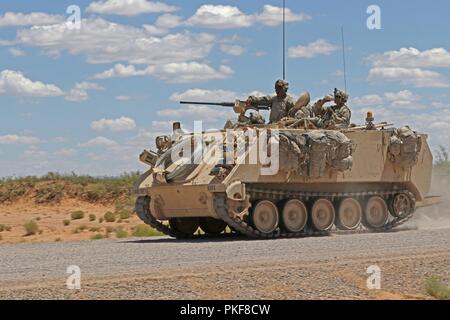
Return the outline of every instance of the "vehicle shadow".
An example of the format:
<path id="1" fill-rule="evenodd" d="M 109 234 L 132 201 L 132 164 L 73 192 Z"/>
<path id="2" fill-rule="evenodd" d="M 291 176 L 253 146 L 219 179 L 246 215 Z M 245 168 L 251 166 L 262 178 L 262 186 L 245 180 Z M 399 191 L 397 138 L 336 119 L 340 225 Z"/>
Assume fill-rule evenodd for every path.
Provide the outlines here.
<path id="1" fill-rule="evenodd" d="M 205 237 L 201 235 L 195 236 L 194 238 L 186 239 L 178 239 L 167 236 L 159 237 L 144 238 L 136 239 L 121 241 L 121 243 L 134 243 L 138 244 L 151 243 L 199 243 L 222 242 L 228 242 L 245 241 L 249 241 L 262 240 L 260 239 L 255 239 L 247 237 L 241 235 L 231 234 L 222 235 L 213 237 L 209 236 L 210 237 Z"/>
<path id="2" fill-rule="evenodd" d="M 340 230 L 329 233 L 331 234 L 317 235 L 313 235 L 305 237 L 291 238 L 284 237 L 272 239 L 264 239 L 252 238 L 241 235 L 233 234 L 223 234 L 219 236 L 213 236 L 197 235 L 189 239 L 178 239 L 167 236 L 162 236 L 146 238 L 137 238 L 129 240 L 119 241 L 122 243 L 134 243 L 138 244 L 153 243 L 203 243 L 226 242 L 251 241 L 274 241 L 282 239 L 295 239 L 299 240 L 303 239 L 322 238 L 341 236 L 345 236 L 371 234 L 394 233 L 418 230 L 418 228 L 414 226 L 404 226 L 382 231 L 359 230 L 351 231 L 346 231 Z"/>

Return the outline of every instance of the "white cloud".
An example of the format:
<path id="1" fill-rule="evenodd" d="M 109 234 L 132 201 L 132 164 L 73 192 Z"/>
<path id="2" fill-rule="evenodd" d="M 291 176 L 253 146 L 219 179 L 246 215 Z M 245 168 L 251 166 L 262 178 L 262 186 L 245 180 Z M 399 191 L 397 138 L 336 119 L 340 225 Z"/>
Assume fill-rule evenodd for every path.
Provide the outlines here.
<path id="1" fill-rule="evenodd" d="M 24 151 L 22 155 L 23 158 L 34 158 L 34 159 L 38 158 L 42 158 L 47 156 L 47 152 L 44 151 L 39 149 L 37 146 L 33 145 L 31 145 L 25 150 Z"/>
<path id="2" fill-rule="evenodd" d="M 51 140 L 56 143 L 62 143 L 67 142 L 67 139 L 63 137 L 59 136 L 56 137 Z"/>
<path id="3" fill-rule="evenodd" d="M 86 55 L 88 63 L 110 63 L 126 61 L 131 64 L 140 64 L 155 65 L 179 62 L 193 61 L 199 59 L 204 59 L 209 53 L 215 42 L 215 36 L 205 33 L 190 33 L 190 32 L 171 34 L 161 37 L 152 36 L 143 28 L 137 28 L 132 26 L 113 23 L 100 18 L 82 20 L 82 28 L 78 30 L 69 30 L 65 23 L 35 27 L 18 31 L 15 43 L 42 48 L 45 53 L 57 55 L 65 51 L 73 55 Z"/>
<path id="4" fill-rule="evenodd" d="M 149 34 L 154 35 L 163 35 L 167 33 L 173 28 L 177 27 L 183 24 L 183 18 L 179 16 L 170 14 L 165 14 L 160 16 L 159 16 L 156 21 L 153 25 L 150 25 L 144 24 L 143 27 Z"/>
<path id="5" fill-rule="evenodd" d="M 222 29 L 231 28 L 250 27 L 253 22 L 251 16 L 245 14 L 236 7 L 232 6 L 220 5 L 214 5 L 206 4 L 199 7 L 193 16 L 187 20 L 186 24 L 193 26 Z"/>
<path id="6" fill-rule="evenodd" d="M 130 118 L 126 117 L 119 117 L 121 118 L 113 119 L 102 119 L 95 121 L 94 120 L 91 124 L 91 128 L 97 131 L 101 131 L 108 130 L 116 132 L 127 131 L 131 131 L 135 129 L 136 128 L 136 124 L 134 120 Z"/>
<path id="7" fill-rule="evenodd" d="M 180 101 L 184 100 L 191 101 L 202 101 L 219 102 L 223 101 L 228 102 L 234 101 L 238 95 L 236 92 L 223 90 L 206 90 L 195 88 L 197 89 L 190 89 L 184 92 L 176 92 L 169 97 L 170 101 Z"/>
<path id="8" fill-rule="evenodd" d="M 0 74 L 0 95 L 27 96 L 40 97 L 61 96 L 65 93 L 55 85 L 51 84 L 46 84 L 39 81 L 33 81 L 25 77 L 22 73 L 18 71 L 8 70 L 3 70 Z"/>
<path id="9" fill-rule="evenodd" d="M 221 119 L 224 124 L 229 117 L 233 115 L 231 108 L 211 107 L 205 106 L 201 106 L 187 105 L 174 109 L 164 109 L 157 112 L 158 116 L 169 118 L 173 120 L 182 120 L 186 122 L 187 120 L 196 121 L 203 121 L 213 123 L 220 122 Z"/>
<path id="10" fill-rule="evenodd" d="M 135 66 L 131 65 L 126 66 L 122 64 L 116 64 L 114 67 L 103 72 L 97 74 L 93 76 L 93 78 L 98 79 L 105 79 L 121 77 L 141 76 L 145 75 L 145 71 L 143 70 L 139 70 L 141 71 L 136 70 Z"/>
<path id="11" fill-rule="evenodd" d="M 120 95 L 121 96 L 116 96 L 114 99 L 118 101 L 128 101 L 132 99 L 130 96 Z"/>
<path id="12" fill-rule="evenodd" d="M 417 101 L 422 98 L 408 90 L 404 90 L 397 92 L 387 92 L 382 95 L 374 94 L 367 95 L 351 99 L 349 105 L 359 108 L 362 107 L 369 108 L 382 106 L 391 109 L 399 110 L 401 109 L 416 110 L 423 109 L 425 106 Z"/>
<path id="13" fill-rule="evenodd" d="M 8 50 L 10 54 L 14 56 L 15 57 L 21 57 L 26 56 L 26 52 L 20 49 L 16 48 L 9 48 Z"/>
<path id="14" fill-rule="evenodd" d="M 450 123 L 441 121 L 435 121 L 437 122 L 433 122 L 430 126 L 430 128 L 435 129 L 441 129 L 446 130 L 450 129 Z"/>
<path id="15" fill-rule="evenodd" d="M 161 2 L 144 0 L 102 0 L 100 1 L 96 1 L 91 3 L 86 10 L 88 12 L 104 14 L 122 15 L 129 16 L 133 16 L 145 13 L 171 12 L 175 11 L 179 8 Z"/>
<path id="16" fill-rule="evenodd" d="M 152 75 L 169 82 L 180 83 L 200 82 L 215 79 L 225 79 L 231 76 L 235 72 L 230 67 L 222 65 L 216 70 L 208 65 L 195 62 L 184 62 L 182 63 L 173 63 L 155 66 L 150 66 L 146 69 L 146 73 Z"/>
<path id="17" fill-rule="evenodd" d="M 445 88 L 450 87 L 450 81 L 440 73 L 428 70 L 424 70 L 419 68 L 411 68 L 389 67 L 377 67 L 370 69 L 368 79 L 368 80 L 373 81 L 377 80 L 382 81 L 395 81 L 399 82 L 403 84 L 408 84 L 413 85 L 417 87 L 422 87 Z"/>
<path id="18" fill-rule="evenodd" d="M 151 127 L 152 131 L 165 132 L 163 131 L 170 132 L 168 131 L 172 130 L 172 122 L 168 121 L 152 121 L 152 123 Z"/>
<path id="19" fill-rule="evenodd" d="M 397 51 L 388 51 L 381 54 L 370 55 L 367 60 L 371 62 L 374 67 L 421 68 L 450 68 L 450 52 L 442 48 L 435 48 L 423 51 L 421 51 L 415 48 L 402 48 Z"/>
<path id="20" fill-rule="evenodd" d="M 177 83 L 197 82 L 218 79 L 225 79 L 232 75 L 234 72 L 229 66 L 220 66 L 217 70 L 208 65 L 195 62 L 184 62 L 182 63 L 172 63 L 154 66 L 149 66 L 143 70 L 138 70 L 132 65 L 127 66 L 120 64 L 115 65 L 114 67 L 98 74 L 94 75 L 94 78 L 99 79 L 104 79 L 120 77 L 143 76 L 155 76 L 165 81 Z"/>
<path id="21" fill-rule="evenodd" d="M 393 92 L 388 92 L 384 94 L 384 95 L 387 100 L 392 102 L 397 101 L 416 101 L 420 99 L 420 96 L 417 95 L 408 90 L 404 90 L 395 93 Z"/>
<path id="22" fill-rule="evenodd" d="M 117 146 L 117 142 L 101 136 L 99 136 L 79 145 L 81 147 L 112 147 Z"/>
<path id="23" fill-rule="evenodd" d="M 6 135 L 0 136 L 0 144 L 21 144 L 32 145 L 41 143 L 42 141 L 38 138 L 31 136 L 18 135 L 14 135 L 8 134 L 10 135 Z"/>
<path id="24" fill-rule="evenodd" d="M 382 97 L 378 95 L 367 95 L 360 97 L 356 97 L 350 100 L 350 105 L 355 106 L 366 106 L 382 104 L 384 101 Z"/>
<path id="25" fill-rule="evenodd" d="M 89 99 L 88 91 L 93 90 L 104 90 L 104 88 L 97 84 L 88 82 L 82 82 L 80 83 L 76 83 L 75 87 L 73 88 L 65 98 L 67 101 L 74 102 L 85 101 Z"/>
<path id="26" fill-rule="evenodd" d="M 319 39 L 305 46 L 300 45 L 295 47 L 290 47 L 288 50 L 288 56 L 291 58 L 312 58 L 319 55 L 330 55 L 339 48 L 335 45 L 334 45 L 323 39 Z"/>
<path id="27" fill-rule="evenodd" d="M 217 5 L 205 4 L 198 8 L 194 15 L 186 21 L 186 25 L 191 26 L 220 29 L 241 28 L 250 27 L 256 23 L 260 23 L 269 26 L 275 26 L 282 23 L 282 8 L 276 7 L 269 5 L 265 5 L 261 13 L 253 14 L 244 14 L 238 7 L 226 5 Z M 298 14 L 293 13 L 289 8 L 286 8 L 286 21 L 289 22 L 308 20 L 310 17 L 302 13 Z"/>
<path id="28" fill-rule="evenodd" d="M 57 156 L 66 157 L 74 156 L 78 153 L 76 149 L 70 148 L 63 148 L 53 153 Z"/>
<path id="29" fill-rule="evenodd" d="M 269 5 L 265 5 L 262 12 L 256 16 L 256 20 L 267 26 L 274 26 L 282 24 L 283 18 L 283 10 L 282 8 Z M 303 13 L 298 14 L 294 13 L 288 8 L 286 8 L 285 13 L 285 22 L 291 22 L 302 21 L 311 19 L 311 17 Z"/>
<path id="30" fill-rule="evenodd" d="M 224 44 L 220 46 L 221 51 L 227 54 L 234 56 L 239 56 L 243 54 L 245 52 L 245 48 L 241 47 L 243 46 L 235 45 L 230 45 Z"/>
<path id="31" fill-rule="evenodd" d="M 351 100 L 351 104 L 355 106 L 362 106 L 379 105 L 383 104 L 387 102 L 401 105 L 401 104 L 405 105 L 410 104 L 415 101 L 420 100 L 420 96 L 417 95 L 408 90 L 404 90 L 397 92 L 385 92 L 382 96 L 375 94 L 367 95 L 360 97 L 356 97 Z"/>
<path id="32" fill-rule="evenodd" d="M 0 28 L 5 27 L 32 26 L 45 25 L 63 22 L 65 19 L 62 15 L 52 15 L 45 13 L 38 12 L 34 12 L 27 14 L 21 13 L 7 12 L 0 16 Z"/>

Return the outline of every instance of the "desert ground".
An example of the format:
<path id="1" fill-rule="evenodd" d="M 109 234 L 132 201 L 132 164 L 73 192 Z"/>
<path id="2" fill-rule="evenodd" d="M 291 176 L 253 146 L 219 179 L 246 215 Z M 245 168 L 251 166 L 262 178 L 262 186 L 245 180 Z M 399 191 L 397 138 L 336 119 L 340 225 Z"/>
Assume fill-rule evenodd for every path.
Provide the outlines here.
<path id="1" fill-rule="evenodd" d="M 209 240 L 178 240 L 163 236 L 151 229 L 147 229 L 132 211 L 132 198 L 119 193 L 119 199 L 103 201 L 98 197 L 84 197 L 82 192 L 74 196 L 61 196 L 54 201 L 53 187 L 41 202 L 39 187 L 16 199 L 10 196 L 16 191 L 2 194 L 10 200 L 0 202 L 0 299 L 431 299 L 447 297 L 450 280 L 450 204 L 446 195 L 441 205 L 419 209 L 414 218 L 389 233 L 334 234 L 330 236 L 298 239 L 256 240 L 226 238 Z M 81 271 L 81 290 L 71 290 L 66 287 L 67 269 L 71 265 L 79 266 Z M 374 265 L 380 267 L 381 289 L 369 289 L 367 268 Z M 24 225 L 34 220 L 36 228 L 30 233 Z M 434 185 L 435 190 L 448 190 L 447 184 Z"/>
<path id="2" fill-rule="evenodd" d="M 181 241 L 163 237 L 98 240 L 6 245 L 0 246 L 0 299 L 433 299 L 426 291 L 426 282 L 429 277 L 438 276 L 447 284 L 450 280 L 450 229 L 401 230 L 384 234 L 377 233 L 369 234 L 337 235 L 326 237 L 298 239 L 262 240 L 232 240 L 226 239 L 191 241 Z M 66 287 L 67 269 L 71 265 L 78 265 L 81 271 L 81 290 L 71 290 Z M 379 266 L 381 273 L 380 289 L 367 289 L 367 268 L 373 265 Z"/>

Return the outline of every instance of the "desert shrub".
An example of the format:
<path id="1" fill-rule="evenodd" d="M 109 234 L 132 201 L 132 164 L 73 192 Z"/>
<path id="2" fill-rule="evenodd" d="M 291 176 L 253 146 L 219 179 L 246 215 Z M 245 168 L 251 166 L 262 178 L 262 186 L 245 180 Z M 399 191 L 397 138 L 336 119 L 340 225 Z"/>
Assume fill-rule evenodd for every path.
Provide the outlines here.
<path id="1" fill-rule="evenodd" d="M 128 232 L 121 227 L 119 227 L 116 231 L 116 237 L 119 238 L 124 238 L 128 237 Z"/>
<path id="2" fill-rule="evenodd" d="M 11 229 L 11 227 L 9 226 L 3 225 L 5 224 L 0 224 L 0 232 L 6 231 L 10 231 Z"/>
<path id="3" fill-rule="evenodd" d="M 104 214 L 104 220 L 107 222 L 115 222 L 116 218 L 116 214 L 112 212 L 109 211 Z"/>
<path id="4" fill-rule="evenodd" d="M 63 219 L 63 225 L 66 226 L 70 225 L 70 220 L 69 219 L 65 219 L 64 221 Z"/>
<path id="5" fill-rule="evenodd" d="M 115 228 L 111 227 L 112 226 L 107 226 L 105 230 L 106 233 L 111 233 L 115 231 Z"/>
<path id="6" fill-rule="evenodd" d="M 99 184 L 94 184 L 88 185 L 85 189 L 83 193 L 83 198 L 88 201 L 91 202 L 96 202 L 103 198 L 105 198 L 106 192 L 106 186 L 103 184 L 97 183 Z"/>
<path id="7" fill-rule="evenodd" d="M 123 220 L 128 219 L 132 216 L 131 215 L 129 211 L 121 211 L 117 214 L 119 214 L 120 218 L 121 219 Z"/>
<path id="8" fill-rule="evenodd" d="M 105 218 L 101 217 L 99 219 L 99 223 L 103 223 L 104 219 Z"/>
<path id="9" fill-rule="evenodd" d="M 96 220 L 96 215 L 94 214 L 90 214 L 89 217 L 89 221 L 91 221 L 91 222 Z"/>
<path id="10" fill-rule="evenodd" d="M 88 229 L 88 227 L 86 225 L 82 225 L 80 226 L 75 229 L 74 229 L 73 233 L 78 234 L 76 233 L 80 233 Z"/>
<path id="11" fill-rule="evenodd" d="M 39 228 L 37 223 L 33 220 L 29 221 L 24 224 L 24 227 L 26 234 L 24 235 L 28 236 L 37 234 L 39 232 Z"/>
<path id="12" fill-rule="evenodd" d="M 75 211 L 71 213 L 71 219 L 74 220 L 83 219 L 85 215 L 85 213 L 83 211 L 79 210 L 77 211 Z"/>
<path id="13" fill-rule="evenodd" d="M 60 242 L 61 240 L 61 239 L 59 236 L 57 239 L 56 237 L 54 241 L 56 242 Z"/>
<path id="14" fill-rule="evenodd" d="M 100 228 L 98 227 L 93 227 L 89 228 L 89 231 L 92 232 L 99 232 L 100 230 Z"/>
<path id="15" fill-rule="evenodd" d="M 98 234 L 93 235 L 90 239 L 93 240 L 99 240 L 104 238 L 104 237 L 103 235 L 98 233 Z"/>
<path id="16" fill-rule="evenodd" d="M 143 224 L 136 226 L 133 231 L 133 236 L 138 237 L 144 237 L 159 236 L 163 234 L 159 232 L 147 225 Z"/>
<path id="17" fill-rule="evenodd" d="M 443 284 L 440 278 L 435 276 L 432 276 L 426 280 L 425 288 L 426 288 L 427 293 L 436 298 L 442 300 L 450 300 L 450 288 Z"/>
<path id="18" fill-rule="evenodd" d="M 59 203 L 63 197 L 64 193 L 64 184 L 57 182 L 58 183 L 53 183 L 47 184 L 40 186 L 37 187 L 35 191 L 36 196 L 35 197 L 35 202 L 39 204 L 54 203 Z"/>

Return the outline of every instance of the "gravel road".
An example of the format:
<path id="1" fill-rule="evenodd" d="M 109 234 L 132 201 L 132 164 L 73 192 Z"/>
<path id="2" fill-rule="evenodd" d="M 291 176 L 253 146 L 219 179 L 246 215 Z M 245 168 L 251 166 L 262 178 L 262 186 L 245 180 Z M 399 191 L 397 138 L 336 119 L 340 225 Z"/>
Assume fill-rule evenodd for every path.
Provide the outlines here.
<path id="1" fill-rule="evenodd" d="M 209 298 L 250 299 L 270 298 L 277 299 L 342 298 L 346 299 L 389 298 L 429 298 L 422 286 L 426 277 L 436 275 L 443 277 L 445 281 L 450 281 L 450 229 L 402 230 L 396 232 L 343 235 L 303 239 L 257 240 L 220 240 L 180 241 L 164 237 L 141 239 L 108 240 L 9 245 L 0 245 L 0 299 L 40 298 L 63 299 L 130 299 L 205 299 Z M 366 286 L 366 268 L 374 264 L 379 265 L 382 273 L 382 290 L 368 290 Z M 70 290 L 66 289 L 67 269 L 71 264 L 81 267 L 82 290 Z"/>

